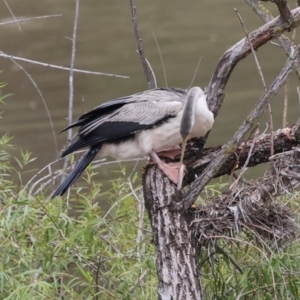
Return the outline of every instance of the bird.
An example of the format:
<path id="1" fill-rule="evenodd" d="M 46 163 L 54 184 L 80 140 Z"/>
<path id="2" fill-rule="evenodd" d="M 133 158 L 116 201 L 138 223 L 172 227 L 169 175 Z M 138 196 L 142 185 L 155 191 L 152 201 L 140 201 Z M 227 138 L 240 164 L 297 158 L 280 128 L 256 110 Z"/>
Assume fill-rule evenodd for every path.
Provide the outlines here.
<path id="1" fill-rule="evenodd" d="M 190 138 L 203 136 L 211 129 L 214 122 L 214 116 L 208 107 L 205 94 L 200 87 L 193 87 L 188 90 L 177 88 L 160 88 L 152 89 L 106 102 L 81 116 L 76 122 L 66 127 L 62 132 L 78 126 L 77 139 L 62 152 L 61 157 L 64 157 L 78 150 L 89 148 L 53 194 L 52 198 L 63 195 L 78 178 L 97 155 L 101 158 L 109 156 L 121 160 L 131 159 L 140 157 L 149 156 L 154 164 L 158 165 L 159 169 L 176 184 L 181 185 L 182 179 L 179 173 L 183 173 L 183 159 L 186 142 Z M 183 141 L 183 148 L 181 152 L 180 166 L 176 163 L 165 163 L 159 156 L 163 157 L 175 151 Z"/>
<path id="2" fill-rule="evenodd" d="M 195 120 L 196 114 L 195 109 L 196 111 L 196 105 L 198 97 L 200 97 L 204 94 L 202 90 L 198 87 L 193 87 L 195 88 L 190 89 L 187 95 L 187 97 L 180 124 L 180 134 L 182 138 L 182 146 L 180 160 L 180 167 L 178 177 L 178 183 L 177 187 L 179 191 L 180 190 L 182 186 L 182 181 L 184 176 L 185 166 L 183 162 L 184 155 L 188 139 L 189 139 L 191 134 L 194 127 Z"/>

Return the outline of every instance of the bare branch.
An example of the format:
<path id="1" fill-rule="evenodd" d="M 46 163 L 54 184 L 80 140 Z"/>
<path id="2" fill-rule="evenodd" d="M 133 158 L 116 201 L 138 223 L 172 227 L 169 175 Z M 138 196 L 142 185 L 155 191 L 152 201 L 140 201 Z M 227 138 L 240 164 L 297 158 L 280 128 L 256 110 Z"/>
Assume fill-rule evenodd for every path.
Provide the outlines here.
<path id="1" fill-rule="evenodd" d="M 163 74 L 165 82 L 165 86 L 168 87 L 168 85 L 166 71 L 163 58 L 162 55 L 158 42 L 158 41 L 154 32 L 152 32 L 157 48 L 159 55 L 163 71 Z M 154 74 L 153 72 L 152 74 Z"/>
<path id="2" fill-rule="evenodd" d="M 256 130 L 256 133 L 250 147 L 250 149 L 248 152 L 247 158 L 241 169 L 241 171 L 239 175 L 237 177 L 235 181 L 229 188 L 230 190 L 237 186 L 241 178 L 245 172 L 249 163 L 251 157 L 253 153 L 253 149 L 257 139 L 258 127 Z M 240 163 L 238 160 L 236 164 L 235 163 L 235 168 L 239 168 L 237 167 L 241 164 Z M 271 139 L 272 143 L 271 143 L 273 146 L 273 136 L 271 133 Z M 244 151 L 244 146 L 243 149 Z"/>
<path id="3" fill-rule="evenodd" d="M 141 38 L 139 30 L 137 21 L 136 8 L 134 1 L 135 0 L 129 0 L 130 2 L 131 9 L 132 15 L 132 20 L 136 37 L 139 55 L 140 55 L 141 61 L 144 71 L 149 88 L 150 89 L 156 88 L 155 87 L 155 85 L 152 72 L 148 65 L 145 55 L 142 43 L 142 38 Z"/>
<path id="4" fill-rule="evenodd" d="M 14 14 L 7 2 L 6 0 L 3 0 L 7 8 L 11 14 L 18 26 L 20 31 L 21 31 L 21 28 L 19 22 L 18 23 L 17 19 Z"/>
<path id="5" fill-rule="evenodd" d="M 243 21 L 240 14 L 239 13 L 239 12 L 236 8 L 234 9 L 239 19 L 243 29 L 248 42 L 251 49 L 252 54 L 253 54 L 256 65 L 259 75 L 261 81 L 266 92 L 267 88 L 263 74 L 257 56 L 249 38 L 249 36 L 247 30 Z"/>
<path id="6" fill-rule="evenodd" d="M 202 54 L 198 61 L 196 67 L 196 69 L 195 69 L 193 77 L 190 84 L 189 85 L 187 89 L 188 90 L 191 88 L 196 78 L 197 73 L 200 66 L 201 61 L 202 61 L 203 56 Z"/>
<path id="7" fill-rule="evenodd" d="M 49 119 L 51 129 L 53 137 L 54 146 L 54 150 L 57 151 L 57 139 L 50 111 L 49 110 L 47 103 L 41 91 L 35 81 L 32 77 L 25 69 L 25 68 L 18 63 L 12 58 L 10 60 L 24 72 L 31 82 L 35 88 L 41 99 L 46 110 L 47 115 Z"/>
<path id="8" fill-rule="evenodd" d="M 243 136 L 251 127 L 256 118 L 260 116 L 266 106 L 275 95 L 280 87 L 287 78 L 293 67 L 298 64 L 298 50 L 295 57 L 290 57 L 282 70 L 266 93 L 261 98 L 253 111 L 249 115 L 233 138 L 225 145 L 222 148 L 210 165 L 205 170 L 195 181 L 191 186 L 180 204 L 176 203 L 177 209 L 188 209 L 195 200 L 200 192 L 209 181 L 217 172 L 220 167 L 235 148 Z M 244 38 L 228 50 L 224 54 L 219 61 L 215 72 L 211 79 L 210 83 L 208 87 L 207 96 L 208 104 L 211 111 L 213 111 L 215 116 L 217 115 L 224 98 L 224 90 L 232 71 L 237 63 L 251 52 L 251 48 L 246 38 Z M 279 16 L 277 18 L 262 26 L 258 29 L 249 34 L 249 38 L 254 49 L 258 48 L 273 38 L 276 37 L 286 30 L 290 29 L 292 26 L 287 26 Z M 300 10 L 299 8 L 292 11 L 295 21 L 300 22 Z"/>
<path id="9" fill-rule="evenodd" d="M 260 1 L 267 2 L 272 2 L 276 4 L 278 8 L 280 15 L 284 22 L 286 22 L 290 24 L 293 22 L 293 17 L 287 4 L 287 1 L 285 0 L 262 0 Z"/>
<path id="10" fill-rule="evenodd" d="M 265 109 L 294 68 L 299 66 L 300 56 L 299 49 L 291 48 L 288 60 L 280 73 L 271 85 L 264 93 L 232 139 L 226 144 L 206 154 L 205 149 L 195 157 L 190 157 L 185 160 L 188 171 L 184 184 L 192 182 L 187 192 L 183 193 L 166 177 L 158 170 L 157 166 L 148 166 L 143 177 L 143 185 L 145 205 L 148 212 L 153 232 L 153 237 L 157 250 L 157 271 L 159 279 L 158 299 L 182 299 L 184 294 L 184 299 L 202 299 L 198 259 L 199 252 L 201 246 L 213 242 L 218 238 L 230 237 L 240 230 L 246 230 L 254 235 L 272 251 L 268 241 L 289 240 L 294 234 L 298 228 L 293 221 L 288 208 L 273 204 L 270 200 L 272 192 L 277 196 L 286 191 L 290 192 L 300 184 L 299 170 L 300 152 L 296 154 L 298 160 L 292 170 L 282 164 L 278 164 L 281 160 L 271 161 L 275 166 L 271 170 L 268 177 L 246 187 L 239 186 L 205 205 L 196 209 L 195 213 L 190 208 L 201 191 L 212 177 L 223 172 L 232 172 L 234 166 L 248 166 L 258 163 L 254 160 L 261 154 L 267 162 L 270 156 L 270 135 L 261 135 L 250 141 L 240 145 L 241 140 Z M 255 50 L 300 23 L 300 8 L 292 11 L 295 21 L 292 25 L 285 22 L 282 17 L 276 18 L 248 35 L 249 41 L 245 38 L 226 51 L 220 60 L 208 86 L 207 97 L 209 107 L 216 117 L 224 98 L 224 90 L 231 74 L 237 63 L 251 52 L 251 46 Z M 291 136 L 291 127 L 284 131 L 274 133 L 275 141 L 280 140 L 278 135 L 283 135 L 282 140 L 289 141 L 280 145 L 281 150 L 294 145 L 299 145 L 300 141 Z M 204 144 L 206 139 L 196 139 L 191 142 Z M 287 155 L 286 163 L 292 163 L 293 155 Z M 263 136 L 267 141 L 262 148 Z M 276 184 L 272 185 L 274 178 L 278 179 Z M 274 215 L 275 221 L 267 218 Z M 282 170 L 286 171 L 285 175 L 280 174 Z M 231 162 L 226 164 L 230 156 Z M 274 150 L 278 148 L 275 142 Z M 261 150 L 267 148 L 267 153 Z M 198 295 L 193 294 L 197 290 Z"/>
<path id="11" fill-rule="evenodd" d="M 70 72 L 70 68 L 56 65 L 45 63 L 37 61 L 19 57 L 11 55 L 5 54 L 4 52 L 0 51 L 0 57 L 3 57 L 20 61 L 28 62 L 29 63 L 38 65 L 52 68 L 57 69 L 64 70 Z M 73 72 L 89 74 L 94 75 L 99 75 L 112 77 L 123 78 L 129 78 L 128 76 L 112 74 L 108 73 L 98 72 L 88 71 L 86 70 L 76 69 L 74 67 Z"/>
<path id="12" fill-rule="evenodd" d="M 233 46 L 223 54 L 212 77 L 208 86 L 207 94 L 207 98 L 210 110 L 213 111 L 215 116 L 217 115 L 225 96 L 224 94 L 224 90 L 231 73 L 239 61 L 246 57 L 250 52 L 252 51 L 246 37 Z M 257 49 L 272 39 L 280 36 L 285 31 L 290 29 L 280 17 L 277 17 L 253 32 L 249 34 L 249 37 L 254 49 Z M 292 12 L 295 22 L 295 27 L 300 21 L 300 8 L 292 10 Z"/>
<path id="13" fill-rule="evenodd" d="M 80 0 L 76 0 L 75 12 L 72 39 L 71 64 L 70 62 L 69 84 L 69 98 L 68 119 L 69 126 L 72 122 L 73 112 L 74 92 L 73 81 L 74 83 L 74 70 L 73 72 L 75 62 L 76 44 L 76 39 L 78 22 L 79 14 L 79 4 Z M 68 132 L 67 143 L 69 144 L 71 143 L 72 135 L 72 130 L 71 128 Z"/>
<path id="14" fill-rule="evenodd" d="M 257 104 L 253 110 L 252 110 L 231 140 L 223 146 L 211 163 L 195 181 L 191 185 L 188 192 L 185 194 L 181 203 L 176 203 L 175 206 L 179 209 L 188 209 L 194 202 L 199 194 L 205 186 L 210 180 L 218 171 L 223 164 L 230 155 L 234 152 L 236 147 L 243 137 L 246 132 L 250 129 L 255 121 L 263 112 L 268 103 L 273 99 L 281 85 L 285 82 L 289 75 L 292 71 L 294 66 L 299 64 L 300 55 L 299 54 L 299 49 L 297 49 L 294 56 L 288 59 L 286 64 L 282 70 L 276 78 L 270 87 L 259 100 Z"/>
<path id="15" fill-rule="evenodd" d="M 283 116 L 283 122 L 282 126 L 285 127 L 287 126 L 287 117 L 288 101 L 288 84 L 289 80 L 287 80 L 284 86 L 284 99 Z"/>
<path id="16" fill-rule="evenodd" d="M 72 42 L 71 61 L 70 63 L 69 82 L 69 95 L 68 116 L 68 125 L 72 125 L 73 113 L 74 91 L 74 85 L 73 87 L 74 77 L 74 65 L 75 61 L 76 45 L 76 38 L 78 22 L 79 14 L 79 4 L 80 0 L 76 0 L 75 9 L 74 23 L 73 27 Z M 71 145 L 72 135 L 72 127 L 69 131 L 68 129 L 67 138 L 67 145 Z M 68 165 L 69 161 L 69 157 L 65 157 L 63 169 L 65 169 Z M 65 176 L 61 176 L 61 182 L 59 183 L 62 183 L 65 178 Z"/>
<path id="17" fill-rule="evenodd" d="M 292 131 L 292 134 L 296 136 L 299 140 L 300 138 L 300 118 L 299 118 Z M 300 105 L 300 90 L 298 86 L 297 89 L 299 103 Z"/>
<path id="18" fill-rule="evenodd" d="M 259 0 L 245 0 L 246 3 L 251 6 L 255 13 L 266 23 L 271 21 L 274 19 L 270 11 L 265 7 L 262 4 Z M 289 40 L 286 36 L 282 35 L 276 37 L 278 41 L 279 41 L 281 46 L 288 55 L 290 55 L 291 49 L 293 46 L 293 42 Z M 299 73 L 298 76 L 299 78 Z"/>
<path id="19" fill-rule="evenodd" d="M 235 9 L 236 12 L 244 30 L 246 37 L 251 48 L 251 51 L 253 55 L 256 65 L 259 75 L 265 91 L 267 90 L 267 88 L 265 80 L 263 75 L 262 70 L 260 65 L 256 54 L 249 38 L 249 36 L 244 23 L 237 9 Z M 269 116 L 269 120 L 271 135 L 273 132 L 273 123 L 272 112 L 270 103 L 266 106 L 268 107 Z M 271 138 L 270 151 L 270 153 L 271 157 L 274 153 L 273 144 L 273 138 Z"/>
<path id="20" fill-rule="evenodd" d="M 214 178 L 228 174 L 231 174 L 233 170 L 238 170 L 243 166 L 248 167 L 253 167 L 263 163 L 269 162 L 270 153 L 269 151 L 271 134 L 261 134 L 261 135 L 240 144 L 234 152 L 230 155 L 222 166 L 214 176 Z M 185 154 L 187 158 L 185 162 L 188 172 L 184 179 L 184 186 L 194 181 L 196 177 L 203 173 L 205 169 L 220 150 L 222 146 L 217 147 L 205 148 L 201 154 L 189 153 Z M 295 147 L 300 146 L 300 137 L 296 135 L 296 130 L 300 125 L 299 120 L 294 126 L 286 128 L 280 129 L 273 133 L 274 137 L 274 150 L 275 154 L 291 150 Z M 248 159 L 252 147 L 253 149 L 250 158 Z"/>
<path id="21" fill-rule="evenodd" d="M 13 21 L 9 21 L 0 23 L 0 26 L 5 25 L 13 24 L 18 23 L 30 21 L 34 20 L 38 20 L 43 19 L 57 17 L 61 17 L 64 15 L 60 14 L 56 14 L 52 15 L 49 15 L 34 17 L 27 18 L 17 19 Z"/>

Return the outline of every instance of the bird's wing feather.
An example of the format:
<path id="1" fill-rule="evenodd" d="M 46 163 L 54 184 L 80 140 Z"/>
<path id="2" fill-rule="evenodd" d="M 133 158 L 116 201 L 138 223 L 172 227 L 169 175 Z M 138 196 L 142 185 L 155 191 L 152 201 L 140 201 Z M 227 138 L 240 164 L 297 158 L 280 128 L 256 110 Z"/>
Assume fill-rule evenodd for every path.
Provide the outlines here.
<path id="1" fill-rule="evenodd" d="M 101 147 L 97 146 L 99 147 L 91 147 L 89 150 L 80 160 L 75 166 L 75 167 L 71 172 L 65 179 L 55 192 L 53 193 L 52 198 L 59 195 L 63 195 L 66 191 L 76 180 L 83 172 L 97 154 L 101 148 Z"/>
<path id="2" fill-rule="evenodd" d="M 84 148 L 93 146 L 100 145 L 106 140 L 102 137 L 99 138 L 95 136 L 88 139 L 79 139 L 72 143 L 67 149 L 62 152 L 61 157 L 64 157 L 73 152 Z"/>
<path id="3" fill-rule="evenodd" d="M 108 101 L 94 108 L 92 112 L 96 110 L 101 110 L 126 104 L 131 103 L 143 102 L 148 101 L 160 101 L 158 102 L 170 101 L 173 99 L 185 97 L 187 95 L 187 91 L 182 89 L 174 88 L 156 88 L 158 89 L 147 90 L 142 92 L 127 96 Z"/>
<path id="4" fill-rule="evenodd" d="M 151 128 L 158 125 L 163 122 L 167 121 L 167 119 L 175 116 L 182 108 L 182 103 L 178 101 L 166 102 L 146 101 L 148 102 L 132 103 L 126 104 L 112 114 L 103 117 L 95 118 L 81 127 L 78 133 L 80 137 L 93 133 L 103 135 L 101 134 L 107 135 L 102 131 L 105 129 L 109 130 L 111 136 L 114 137 L 115 135 L 110 127 L 114 123 L 121 126 L 117 126 L 118 136 L 122 136 Z M 121 125 L 122 125 L 128 128 L 123 130 Z"/>
<path id="5" fill-rule="evenodd" d="M 76 122 L 64 129 L 66 130 L 80 125 L 81 127 L 78 133 L 79 138 L 63 152 L 62 156 L 86 147 L 90 147 L 89 150 L 76 165 L 73 170 L 55 192 L 52 197 L 63 194 L 72 185 L 98 153 L 105 142 L 118 142 L 133 137 L 135 133 L 152 128 L 170 120 L 182 109 L 186 93 L 184 90 L 170 89 L 157 89 L 121 98 L 100 105 L 90 112 L 84 115 Z"/>
<path id="6" fill-rule="evenodd" d="M 106 142 L 118 142 L 129 139 L 136 133 L 158 126 L 176 116 L 177 112 L 182 108 L 182 104 L 175 101 L 168 105 L 165 103 L 160 105 L 147 103 L 140 104 L 142 103 L 129 104 L 125 106 L 113 115 L 108 116 L 104 118 L 95 119 L 80 128 L 78 135 L 79 135 L 79 139 L 72 143 L 62 154 L 63 157 L 75 151 L 91 146 L 99 145 Z"/>
<path id="7" fill-rule="evenodd" d="M 69 146 L 62 154 L 64 156 L 86 147 L 98 145 L 107 142 L 119 142 L 131 138 L 135 133 L 150 129 L 168 121 L 172 118 L 176 116 L 178 112 L 182 109 L 185 97 L 183 92 L 175 92 L 172 90 L 162 90 L 158 89 L 137 94 L 130 97 L 125 97 L 112 101 L 110 106 L 106 103 L 84 115 L 75 124 L 68 127 L 81 126 L 78 132 L 79 139 Z M 112 111 L 108 111 L 109 106 Z M 123 103 L 127 101 L 129 103 Z"/>
<path id="8" fill-rule="evenodd" d="M 181 100 L 185 97 L 187 92 L 183 89 L 169 88 L 160 88 L 156 89 L 150 90 L 123 97 L 106 102 L 96 107 L 91 111 L 81 116 L 77 121 L 65 128 L 60 132 L 62 132 L 71 128 L 79 126 L 83 126 L 87 124 L 95 119 L 99 120 L 113 114 L 124 106 L 133 103 L 142 103 L 150 101 L 155 101 L 160 103 L 173 101 L 174 100 Z"/>

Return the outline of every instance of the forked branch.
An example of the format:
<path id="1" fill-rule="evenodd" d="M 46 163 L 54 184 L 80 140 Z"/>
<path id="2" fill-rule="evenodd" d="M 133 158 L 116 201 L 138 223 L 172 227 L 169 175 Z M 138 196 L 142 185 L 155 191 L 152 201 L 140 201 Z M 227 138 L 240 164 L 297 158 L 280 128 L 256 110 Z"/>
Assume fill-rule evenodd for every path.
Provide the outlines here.
<path id="1" fill-rule="evenodd" d="M 271 134 L 261 134 L 260 136 L 241 143 L 236 149 L 236 150 L 229 155 L 224 163 L 214 176 L 214 178 L 222 176 L 227 174 L 230 175 L 236 171 L 243 167 L 248 158 L 249 153 L 251 150 L 251 155 L 246 167 L 254 167 L 260 164 L 269 162 L 270 152 Z M 205 169 L 223 146 L 204 148 L 202 153 L 197 155 L 190 153 L 185 162 L 188 172 L 184 179 L 184 186 L 194 181 L 196 177 L 203 173 Z M 274 139 L 274 153 L 276 154 L 291 150 L 295 147 L 300 147 L 300 137 L 295 133 L 299 130 L 298 121 L 297 124 L 287 128 L 280 129 L 273 133 Z"/>
<path id="2" fill-rule="evenodd" d="M 139 56 L 140 54 L 141 61 L 144 71 L 147 81 L 149 88 L 150 89 L 156 88 L 155 87 L 155 83 L 152 71 L 148 64 L 147 59 L 146 59 L 142 43 L 142 39 L 139 30 L 138 26 L 136 10 L 136 6 L 134 2 L 134 0 L 130 0 L 130 3 L 132 15 L 132 20 L 136 38 L 137 42 L 138 50 Z"/>
<path id="3" fill-rule="evenodd" d="M 240 127 L 232 139 L 224 145 L 210 164 L 196 180 L 192 184 L 180 203 L 175 203 L 176 209 L 188 209 L 196 199 L 199 194 L 206 185 L 215 175 L 229 156 L 233 153 L 247 131 L 251 128 L 255 121 L 263 112 L 265 108 L 270 102 L 276 94 L 278 90 L 287 79 L 293 68 L 299 65 L 299 49 L 291 51 L 291 55 L 280 73 L 269 88 L 259 100 L 255 107 Z M 207 97 L 209 106 L 216 116 L 224 99 L 224 90 L 231 73 L 237 63 L 251 52 L 251 48 L 246 37 L 224 53 L 218 64 L 215 72 L 208 87 Z M 258 29 L 249 34 L 249 38 L 255 50 L 273 38 L 285 31 L 290 29 L 291 25 L 286 25 L 280 17 L 276 18 Z M 299 25 L 300 19 L 300 10 L 299 8 L 292 11 L 295 22 L 293 26 Z"/>

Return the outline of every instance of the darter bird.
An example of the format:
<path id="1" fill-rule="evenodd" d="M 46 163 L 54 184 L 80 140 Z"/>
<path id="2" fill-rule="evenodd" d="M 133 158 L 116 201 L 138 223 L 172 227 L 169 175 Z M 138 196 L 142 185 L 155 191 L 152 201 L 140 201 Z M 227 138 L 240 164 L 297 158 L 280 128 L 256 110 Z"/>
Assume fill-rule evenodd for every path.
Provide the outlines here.
<path id="1" fill-rule="evenodd" d="M 75 151 L 85 148 L 89 148 L 70 173 L 54 193 L 52 197 L 64 194 L 96 156 L 98 154 L 100 158 L 110 156 L 120 160 L 131 159 L 145 156 L 149 156 L 152 160 L 167 177 L 181 188 L 181 185 L 184 169 L 182 164 L 186 142 L 190 138 L 203 136 L 211 129 L 214 122 L 213 114 L 208 108 L 205 95 L 201 88 L 193 87 L 188 90 L 173 88 L 159 88 L 116 99 L 102 104 L 82 116 L 74 123 L 65 128 L 64 131 L 74 127 L 80 127 L 77 136 L 77 140 L 70 145 L 62 154 L 62 158 Z M 165 156 L 183 141 L 180 163 L 164 163 L 158 155 Z"/>

